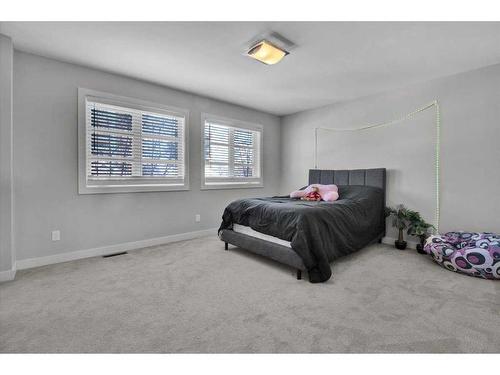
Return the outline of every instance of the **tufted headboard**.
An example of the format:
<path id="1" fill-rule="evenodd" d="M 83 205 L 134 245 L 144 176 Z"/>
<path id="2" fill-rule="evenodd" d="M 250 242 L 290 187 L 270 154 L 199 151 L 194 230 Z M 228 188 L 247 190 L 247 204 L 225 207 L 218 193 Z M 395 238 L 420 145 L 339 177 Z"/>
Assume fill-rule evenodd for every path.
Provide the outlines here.
<path id="1" fill-rule="evenodd" d="M 309 170 L 309 184 L 317 183 L 322 184 L 351 185 L 358 185 L 371 186 L 381 188 L 385 193 L 386 189 L 386 168 L 377 168 L 375 169 L 340 170 L 325 170 L 313 169 Z"/>
<path id="2" fill-rule="evenodd" d="M 309 184 L 315 184 L 313 183 L 324 184 L 349 185 L 360 185 L 377 187 L 382 189 L 384 193 L 384 208 L 386 204 L 386 168 L 378 168 L 374 169 L 341 170 L 329 170 L 309 169 Z M 381 219 L 383 222 L 385 228 L 385 215 Z"/>

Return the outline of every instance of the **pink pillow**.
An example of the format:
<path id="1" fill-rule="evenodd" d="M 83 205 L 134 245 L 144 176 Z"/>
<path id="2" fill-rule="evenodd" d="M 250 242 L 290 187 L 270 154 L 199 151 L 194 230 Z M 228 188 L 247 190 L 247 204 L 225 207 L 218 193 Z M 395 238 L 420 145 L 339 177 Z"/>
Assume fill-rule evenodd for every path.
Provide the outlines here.
<path id="1" fill-rule="evenodd" d="M 334 201 L 339 198 L 338 191 L 338 187 L 333 184 L 328 185 L 316 184 L 310 184 L 306 189 L 302 190 L 295 191 L 289 194 L 291 198 L 299 198 L 303 197 L 312 191 L 312 187 L 317 187 L 321 196 L 324 201 Z"/>

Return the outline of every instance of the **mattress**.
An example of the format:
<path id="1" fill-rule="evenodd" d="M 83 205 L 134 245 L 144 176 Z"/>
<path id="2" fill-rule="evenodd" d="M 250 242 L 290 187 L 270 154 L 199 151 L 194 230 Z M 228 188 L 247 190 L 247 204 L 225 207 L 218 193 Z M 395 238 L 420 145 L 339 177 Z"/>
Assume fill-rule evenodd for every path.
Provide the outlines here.
<path id="1" fill-rule="evenodd" d="M 283 240 L 276 237 L 258 232 L 252 229 L 251 227 L 234 223 L 233 226 L 233 231 L 239 233 L 247 235 L 252 237 L 261 239 L 266 241 L 271 242 L 287 247 L 291 248 L 291 243 L 288 241 Z"/>

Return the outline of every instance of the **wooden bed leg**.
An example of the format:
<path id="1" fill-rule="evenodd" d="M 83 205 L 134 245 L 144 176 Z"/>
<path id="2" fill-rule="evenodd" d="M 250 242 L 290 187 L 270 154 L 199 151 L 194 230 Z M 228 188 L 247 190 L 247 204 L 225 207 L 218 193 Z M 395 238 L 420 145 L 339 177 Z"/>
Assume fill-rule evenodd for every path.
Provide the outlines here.
<path id="1" fill-rule="evenodd" d="M 228 248 L 228 244 L 229 243 L 225 242 L 225 249 L 227 252 Z"/>
<path id="2" fill-rule="evenodd" d="M 382 238 L 380 238 L 379 240 L 378 238 L 378 243 L 381 244 L 382 242 Z"/>
<path id="3" fill-rule="evenodd" d="M 297 280 L 301 280 L 302 276 L 302 271 L 299 269 L 297 269 L 297 274 L 296 272 Z"/>

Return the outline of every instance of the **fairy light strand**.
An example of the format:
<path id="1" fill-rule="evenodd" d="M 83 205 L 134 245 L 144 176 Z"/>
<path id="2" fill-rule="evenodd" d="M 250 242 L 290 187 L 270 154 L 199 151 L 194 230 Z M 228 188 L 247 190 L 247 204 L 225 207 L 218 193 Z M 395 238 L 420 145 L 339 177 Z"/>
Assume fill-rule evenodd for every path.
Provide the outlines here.
<path id="1" fill-rule="evenodd" d="M 435 227 L 437 232 L 439 232 L 440 214 L 440 153 L 441 123 L 440 108 L 437 100 L 434 101 L 411 112 L 386 122 L 363 126 L 359 128 L 334 128 L 316 127 L 314 137 L 315 146 L 314 151 L 314 163 L 315 169 L 318 169 L 318 130 L 346 132 L 359 131 L 384 127 L 398 123 L 412 118 L 416 115 L 431 108 L 435 108 L 436 139 L 435 148 L 435 181 L 436 185 L 435 198 L 436 203 L 435 216 Z"/>

